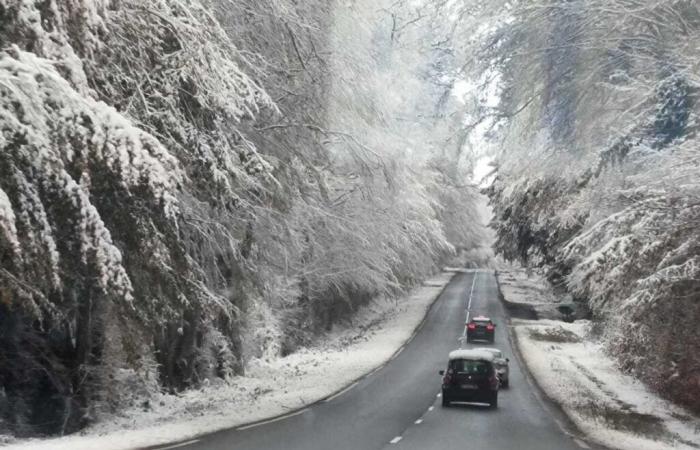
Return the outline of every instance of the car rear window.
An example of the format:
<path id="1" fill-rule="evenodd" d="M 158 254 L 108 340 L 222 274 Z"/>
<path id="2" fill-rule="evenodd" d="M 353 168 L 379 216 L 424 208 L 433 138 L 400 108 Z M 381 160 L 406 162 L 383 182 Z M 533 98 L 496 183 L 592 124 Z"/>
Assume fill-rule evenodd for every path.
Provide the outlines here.
<path id="1" fill-rule="evenodd" d="M 451 366 L 454 371 L 458 373 L 462 373 L 471 375 L 484 374 L 488 374 L 490 369 L 490 365 L 488 362 L 475 360 L 454 360 L 451 362 Z"/>
<path id="2" fill-rule="evenodd" d="M 490 322 L 488 321 L 476 320 L 473 322 L 477 325 L 482 326 L 487 326 Z"/>

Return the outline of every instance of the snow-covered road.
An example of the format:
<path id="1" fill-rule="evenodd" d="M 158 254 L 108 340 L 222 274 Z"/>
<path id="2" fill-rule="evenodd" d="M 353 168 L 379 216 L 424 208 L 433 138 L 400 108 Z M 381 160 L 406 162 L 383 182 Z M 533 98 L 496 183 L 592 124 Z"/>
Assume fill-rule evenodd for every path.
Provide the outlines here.
<path id="1" fill-rule="evenodd" d="M 587 444 L 570 436 L 564 429 L 563 420 L 559 413 L 542 402 L 528 381 L 511 349 L 504 310 L 498 299 L 496 282 L 492 271 L 483 271 L 475 273 L 462 273 L 455 277 L 429 312 L 420 330 L 405 348 L 385 366 L 343 392 L 321 403 L 282 418 L 252 426 L 245 426 L 201 437 L 188 443 L 177 444 L 177 448 L 195 450 L 286 450 L 455 449 L 474 448 L 536 450 L 546 449 L 569 450 L 588 448 Z M 496 345 L 511 357 L 511 388 L 501 391 L 498 410 L 476 406 L 457 406 L 442 409 L 439 402 L 440 378 L 437 372 L 445 366 L 447 353 L 459 345 L 457 339 L 462 335 L 466 308 L 471 298 L 471 314 L 487 314 L 498 322 Z"/>

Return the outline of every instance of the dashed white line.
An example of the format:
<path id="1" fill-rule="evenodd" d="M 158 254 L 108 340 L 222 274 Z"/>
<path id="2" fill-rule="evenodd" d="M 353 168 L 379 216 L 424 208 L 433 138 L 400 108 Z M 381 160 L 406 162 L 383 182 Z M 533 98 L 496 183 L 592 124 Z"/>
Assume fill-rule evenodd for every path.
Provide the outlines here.
<path id="1" fill-rule="evenodd" d="M 439 393 L 435 396 L 439 398 L 443 395 L 440 393 Z"/>
<path id="2" fill-rule="evenodd" d="M 573 438 L 574 442 L 580 447 L 586 449 L 590 449 L 591 447 L 581 440 L 577 438 Z"/>
<path id="3" fill-rule="evenodd" d="M 390 444 L 397 444 L 400 440 L 401 442 L 402 437 L 403 436 L 398 436 L 394 438 L 390 441 Z"/>
<path id="4" fill-rule="evenodd" d="M 462 337 L 466 337 L 467 329 L 467 323 L 469 322 L 471 306 L 473 297 L 473 293 L 476 281 L 478 276 L 478 272 L 475 272 L 475 274 L 473 278 L 473 282 L 471 287 L 468 301 L 467 308 L 465 323 L 464 329 Z"/>
<path id="5" fill-rule="evenodd" d="M 417 419 L 414 423 L 414 424 L 418 425 L 422 423 L 423 421 L 423 419 Z"/>
<path id="6" fill-rule="evenodd" d="M 434 406 L 430 406 L 428 409 L 428 411 L 433 411 L 434 410 Z"/>
<path id="7" fill-rule="evenodd" d="M 200 441 L 199 439 L 196 439 L 184 442 L 165 447 L 160 447 L 156 450 L 166 450 L 173 449 L 186 446 L 192 444 L 196 443 Z"/>

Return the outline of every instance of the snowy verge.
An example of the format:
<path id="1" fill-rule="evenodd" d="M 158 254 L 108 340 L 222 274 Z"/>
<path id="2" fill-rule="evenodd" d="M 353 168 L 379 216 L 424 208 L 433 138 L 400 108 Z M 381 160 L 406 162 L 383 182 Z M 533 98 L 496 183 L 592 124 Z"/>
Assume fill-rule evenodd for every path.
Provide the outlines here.
<path id="1" fill-rule="evenodd" d="M 533 311 L 536 315 L 528 318 L 562 319 L 564 315 L 556 309 L 563 304 L 571 305 L 571 300 L 565 301 L 553 294 L 544 277 L 534 269 L 528 269 L 516 264 L 503 261 L 499 258 L 496 263 L 499 285 L 507 305 L 521 307 Z"/>
<path id="2" fill-rule="evenodd" d="M 503 295 L 509 302 L 516 303 L 521 303 L 541 307 L 559 303 L 560 301 L 551 291 L 547 286 L 546 280 L 534 269 L 528 269 L 516 264 L 503 261 L 497 258 L 496 268 L 498 271 L 498 280 L 500 284 Z"/>
<path id="3" fill-rule="evenodd" d="M 554 296 L 548 288 L 544 279 L 535 269 L 528 269 L 516 264 L 506 262 L 499 259 L 497 263 L 498 276 L 503 294 L 508 301 L 515 303 L 522 303 L 534 305 L 546 305 L 560 302 L 560 300 Z"/>
<path id="4" fill-rule="evenodd" d="M 444 267 L 442 272 L 461 273 L 476 273 L 481 271 L 483 269 L 475 268 L 470 268 L 450 267 Z"/>
<path id="5" fill-rule="evenodd" d="M 700 419 L 681 408 L 657 396 L 638 380 L 621 372 L 612 357 L 606 354 L 602 346 L 588 339 L 591 325 L 589 321 L 582 320 L 571 323 L 547 320 L 531 321 L 514 319 L 512 324 L 519 352 L 532 375 L 546 395 L 561 406 L 577 427 L 593 441 L 610 448 L 626 450 L 652 450 L 669 449 L 688 450 L 700 448 Z"/>
<path id="6" fill-rule="evenodd" d="M 203 434 L 256 422 L 282 415 L 307 406 L 341 391 L 353 382 L 386 363 L 413 335 L 433 303 L 455 274 L 445 272 L 429 280 L 400 300 L 379 299 L 359 311 L 350 324 L 334 330 L 316 347 L 303 350 L 283 358 L 251 361 L 245 375 L 177 395 L 159 394 L 138 407 L 125 411 L 86 430 L 82 434 L 53 439 L 24 441 L 2 448 L 24 450 L 85 450 L 98 448 L 102 450 L 118 450 L 140 448 L 187 440 Z"/>

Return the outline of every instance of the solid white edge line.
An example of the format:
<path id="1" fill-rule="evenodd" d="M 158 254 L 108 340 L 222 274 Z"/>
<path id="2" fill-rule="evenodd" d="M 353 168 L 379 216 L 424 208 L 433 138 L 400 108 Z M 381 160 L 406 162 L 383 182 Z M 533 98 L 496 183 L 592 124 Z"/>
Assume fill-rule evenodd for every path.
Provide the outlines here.
<path id="1" fill-rule="evenodd" d="M 390 444 L 395 444 L 402 440 L 402 436 L 398 436 L 394 438 L 390 441 Z"/>
<path id="2" fill-rule="evenodd" d="M 173 449 L 177 448 L 196 443 L 200 441 L 199 439 L 194 439 L 192 440 L 173 445 L 164 447 L 159 447 L 155 450 L 166 450 Z"/>
<path id="3" fill-rule="evenodd" d="M 241 431 L 272 423 L 284 420 L 304 413 L 310 409 L 306 408 L 301 410 L 282 416 L 268 420 L 236 428 L 237 431 Z"/>
<path id="4" fill-rule="evenodd" d="M 356 381 L 342 390 L 328 398 L 323 401 L 327 403 L 337 398 L 346 393 L 352 389 L 359 384 L 359 381 Z"/>
<path id="5" fill-rule="evenodd" d="M 242 431 L 253 428 L 284 420 L 304 413 L 311 408 L 308 407 L 301 410 L 285 415 L 251 424 L 233 428 L 238 431 Z M 329 402 L 342 395 L 358 385 L 361 380 L 358 380 L 353 383 L 344 389 L 330 397 L 326 398 L 323 402 Z M 422 321 L 407 342 L 394 354 L 393 359 L 398 356 L 417 334 L 426 321 Z M 198 438 L 190 441 L 185 442 L 166 447 L 160 447 L 156 450 L 168 450 L 192 444 L 200 441 Z M 363 379 L 372 375 L 379 371 L 388 364 L 390 360 L 385 363 L 377 367 L 363 377 Z M 449 280 L 447 283 L 441 286 L 443 290 L 449 284 Z M 439 299 L 439 295 L 433 299 L 433 304 Z M 399 435 L 397 442 L 402 439 Z M 438 393 L 438 397 L 442 396 Z"/>
<path id="6" fill-rule="evenodd" d="M 235 428 L 236 431 L 241 431 L 272 423 L 287 419 L 304 413 L 311 408 L 307 407 L 299 411 L 271 419 Z M 344 389 L 322 401 L 328 402 L 342 395 L 358 385 L 361 380 L 358 380 L 353 383 Z M 422 321 L 418 328 L 414 332 L 407 342 L 400 348 L 394 356 L 394 358 L 403 351 L 406 346 L 415 336 L 424 323 Z M 199 442 L 199 440 L 193 440 L 170 447 L 160 448 L 157 450 L 165 450 L 191 444 L 192 443 Z M 389 361 L 376 368 L 362 378 L 366 378 L 374 374 L 387 365 Z M 432 303 L 437 301 L 440 296 L 436 296 Z M 449 282 L 442 286 L 443 290 L 449 283 Z M 398 438 L 397 442 L 403 438 L 399 436 Z M 440 397 L 441 393 L 436 396 Z"/>
<path id="7" fill-rule="evenodd" d="M 546 395 L 536 383 L 534 378 L 521 354 L 521 349 L 519 348 L 517 336 L 514 331 L 515 325 L 508 324 L 506 336 L 518 364 L 522 369 L 525 380 L 530 387 L 530 391 L 542 408 L 553 420 L 560 429 L 563 434 L 571 438 L 576 444 L 582 448 L 590 449 L 591 447 L 583 441 L 577 438 L 569 432 L 563 423 L 554 416 L 556 414 L 549 404 L 545 402 L 544 397 Z M 562 414 L 567 415 L 563 411 Z"/>
<path id="8" fill-rule="evenodd" d="M 573 438 L 574 442 L 580 447 L 586 449 L 590 449 L 591 447 L 581 440 L 577 438 Z"/>

